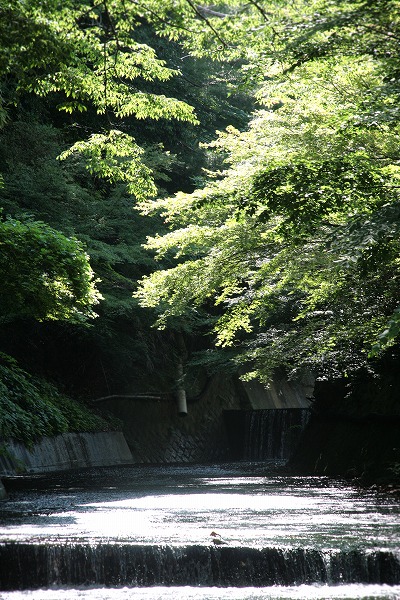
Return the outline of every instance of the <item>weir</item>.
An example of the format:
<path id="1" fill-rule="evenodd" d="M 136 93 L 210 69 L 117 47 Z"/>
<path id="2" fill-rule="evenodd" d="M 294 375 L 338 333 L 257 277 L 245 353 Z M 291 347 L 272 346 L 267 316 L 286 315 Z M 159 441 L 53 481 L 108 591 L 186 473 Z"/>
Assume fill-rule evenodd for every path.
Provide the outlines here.
<path id="1" fill-rule="evenodd" d="M 181 586 L 256 587 L 278 585 L 298 585 L 317 582 L 331 584 L 361 582 L 365 583 L 394 584 L 400 583 L 400 560 L 394 553 L 385 551 L 371 552 L 356 551 L 323 552 L 311 549 L 298 548 L 294 549 L 186 546 L 114 544 L 94 544 L 66 543 L 45 545 L 29 544 L 4 544 L 0 546 L 0 589 L 5 590 L 46 588 L 54 585 L 65 586 L 97 585 L 116 586 Z"/>

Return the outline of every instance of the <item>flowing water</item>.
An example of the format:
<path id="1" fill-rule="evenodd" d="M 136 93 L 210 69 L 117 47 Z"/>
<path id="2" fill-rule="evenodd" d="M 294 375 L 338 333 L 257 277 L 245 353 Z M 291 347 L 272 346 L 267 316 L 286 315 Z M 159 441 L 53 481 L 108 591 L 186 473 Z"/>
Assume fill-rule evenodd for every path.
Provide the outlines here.
<path id="1" fill-rule="evenodd" d="M 267 599 L 400 598 L 400 509 L 395 498 L 372 491 L 361 490 L 347 483 L 322 477 L 295 477 L 287 475 L 276 463 L 237 463 L 225 465 L 145 466 L 91 469 L 64 474 L 9 479 L 10 499 L 0 504 L 0 591 L 1 600 L 125 599 L 162 600 Z M 209 534 L 215 529 L 227 543 L 216 547 Z"/>
<path id="2" fill-rule="evenodd" d="M 296 448 L 301 433 L 304 429 L 310 417 L 310 409 L 302 408 L 290 408 L 286 409 L 231 410 L 224 411 L 225 420 L 231 451 L 235 459 L 249 461 L 262 461 L 274 459 L 288 459 Z"/>

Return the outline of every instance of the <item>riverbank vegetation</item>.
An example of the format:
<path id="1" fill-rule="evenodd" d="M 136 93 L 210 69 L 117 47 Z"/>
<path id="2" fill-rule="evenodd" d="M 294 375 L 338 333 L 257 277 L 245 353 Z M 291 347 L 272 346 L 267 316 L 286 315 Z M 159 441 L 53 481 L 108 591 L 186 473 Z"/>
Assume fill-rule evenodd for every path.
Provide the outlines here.
<path id="1" fill-rule="evenodd" d="M 30 447 L 39 439 L 44 436 L 53 436 L 67 432 L 77 432 L 104 431 L 121 428 L 115 417 L 106 419 L 96 414 L 81 402 L 60 393 L 55 386 L 43 379 L 31 375 L 19 368 L 17 364 L 7 356 L 0 355 L 0 439 L 4 440 L 13 439 Z M 3 450 L 0 444 L 0 452 Z"/>
<path id="2" fill-rule="evenodd" d="M 25 370 L 45 378 L 72 396 L 91 398 L 133 390 L 168 393 L 175 385 L 176 363 L 183 348 L 174 341 L 184 335 L 187 368 L 244 372 L 267 383 L 279 367 L 294 379 L 311 370 L 319 380 L 357 382 L 382 378 L 398 363 L 399 307 L 399 187 L 400 3 L 396 0 L 253 0 L 231 0 L 206 6 L 186 0 L 67 2 L 29 0 L 23 3 L 0 0 L 1 172 L 1 290 L 0 345 L 3 352 L 17 359 Z M 389 412 L 389 408 L 367 399 L 372 412 Z M 351 403 L 348 387 L 341 402 Z M 390 412 L 399 410 L 390 400 Z"/>

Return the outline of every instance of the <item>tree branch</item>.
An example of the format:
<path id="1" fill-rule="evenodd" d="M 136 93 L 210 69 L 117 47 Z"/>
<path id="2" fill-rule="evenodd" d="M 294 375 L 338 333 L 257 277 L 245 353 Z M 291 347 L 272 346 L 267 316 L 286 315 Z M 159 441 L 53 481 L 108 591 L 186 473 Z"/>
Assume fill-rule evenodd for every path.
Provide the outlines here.
<path id="1" fill-rule="evenodd" d="M 263 17 L 266 22 L 270 22 L 268 21 L 270 20 L 268 15 L 260 5 L 255 1 L 257 0 L 249 0 L 250 4 L 252 4 L 260 13 Z"/>
<path id="2" fill-rule="evenodd" d="M 186 0 L 186 1 L 195 13 L 196 14 L 204 21 L 214 34 L 218 40 L 222 45 L 224 48 L 228 48 L 229 46 L 224 39 L 223 39 L 207 17 L 203 14 L 201 12 L 198 8 L 192 1 L 193 0 Z"/>
<path id="3" fill-rule="evenodd" d="M 387 31 L 380 29 L 376 26 L 372 25 L 363 25 L 364 24 L 361 25 L 364 29 L 373 31 L 377 34 L 382 36 L 387 37 L 393 40 L 399 41 L 400 37 L 392 32 L 391 31 Z"/>
<path id="4" fill-rule="evenodd" d="M 227 13 L 223 13 L 215 11 L 205 6 L 198 5 L 195 7 L 199 10 L 197 11 L 202 11 L 203 13 L 218 17 L 223 18 L 227 17 L 229 15 Z"/>
<path id="5" fill-rule="evenodd" d="M 180 25 L 176 25 L 173 21 L 170 21 L 166 19 L 150 8 L 143 4 L 137 0 L 130 0 L 131 2 L 140 8 L 147 12 L 152 16 L 161 22 L 169 26 L 192 33 L 193 33 L 193 31 L 187 28 Z"/>

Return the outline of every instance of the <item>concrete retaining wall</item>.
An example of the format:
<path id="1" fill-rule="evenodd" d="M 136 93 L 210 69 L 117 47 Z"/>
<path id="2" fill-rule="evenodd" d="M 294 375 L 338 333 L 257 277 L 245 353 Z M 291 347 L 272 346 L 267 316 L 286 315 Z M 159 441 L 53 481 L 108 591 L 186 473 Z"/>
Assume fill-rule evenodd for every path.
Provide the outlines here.
<path id="1" fill-rule="evenodd" d="M 50 438 L 44 438 L 30 450 L 20 443 L 16 442 L 10 442 L 5 445 L 6 451 L 0 457 L 0 475 L 7 476 L 26 473 L 36 473 L 94 466 L 106 466 L 120 464 L 127 464 L 132 462 L 132 456 L 123 434 L 119 432 L 99 432 L 97 433 L 66 433 Z"/>
<path id="2" fill-rule="evenodd" d="M 144 399 L 113 399 L 102 404 L 113 413 L 125 424 L 123 431 L 132 452 L 134 463 L 144 463 L 211 462 L 229 459 L 229 447 L 223 415 L 224 409 L 236 409 L 242 406 L 237 386 L 232 379 L 218 376 L 211 381 L 201 399 L 188 403 L 188 414 L 184 417 L 178 415 L 177 401 L 172 397 L 160 400 Z"/>
<path id="3" fill-rule="evenodd" d="M 63 434 L 52 438 L 45 438 L 29 450 L 20 443 L 11 442 L 6 445 L 6 452 L 0 455 L 0 477 L 26 473 L 36 473 L 94 466 L 107 466 L 130 463 L 188 463 L 230 460 L 231 452 L 224 416 L 226 410 L 308 407 L 307 386 L 291 384 L 279 378 L 267 389 L 257 382 L 243 383 L 232 377 L 216 376 L 206 385 L 206 390 L 197 401 L 188 402 L 188 414 L 185 418 L 178 415 L 177 403 L 172 397 L 161 400 L 153 399 L 141 399 L 113 398 L 103 403 L 104 407 L 121 419 L 124 425 L 124 432 L 76 433 Z"/>
<path id="4" fill-rule="evenodd" d="M 232 377 L 217 375 L 210 381 L 206 392 L 195 402 L 188 402 L 188 413 L 186 417 L 178 416 L 177 402 L 172 398 L 162 400 L 115 398 L 104 403 L 105 407 L 124 422 L 124 433 L 136 463 L 212 462 L 231 459 L 231 450 L 224 415 L 225 411 L 230 410 L 268 408 L 306 408 L 310 405 L 307 397 L 309 390 L 305 385 L 287 383 L 284 379 L 276 381 L 268 390 L 258 382 L 243 383 Z"/>
<path id="5" fill-rule="evenodd" d="M 313 397 L 314 382 L 314 378 L 311 374 L 304 376 L 302 381 L 288 381 L 284 375 L 280 376 L 278 373 L 274 379 L 268 387 L 263 386 L 258 380 L 252 380 L 248 382 L 242 382 L 243 387 L 247 396 L 252 409 L 277 409 L 300 408 L 309 408 L 310 404 L 310 398 Z"/>

